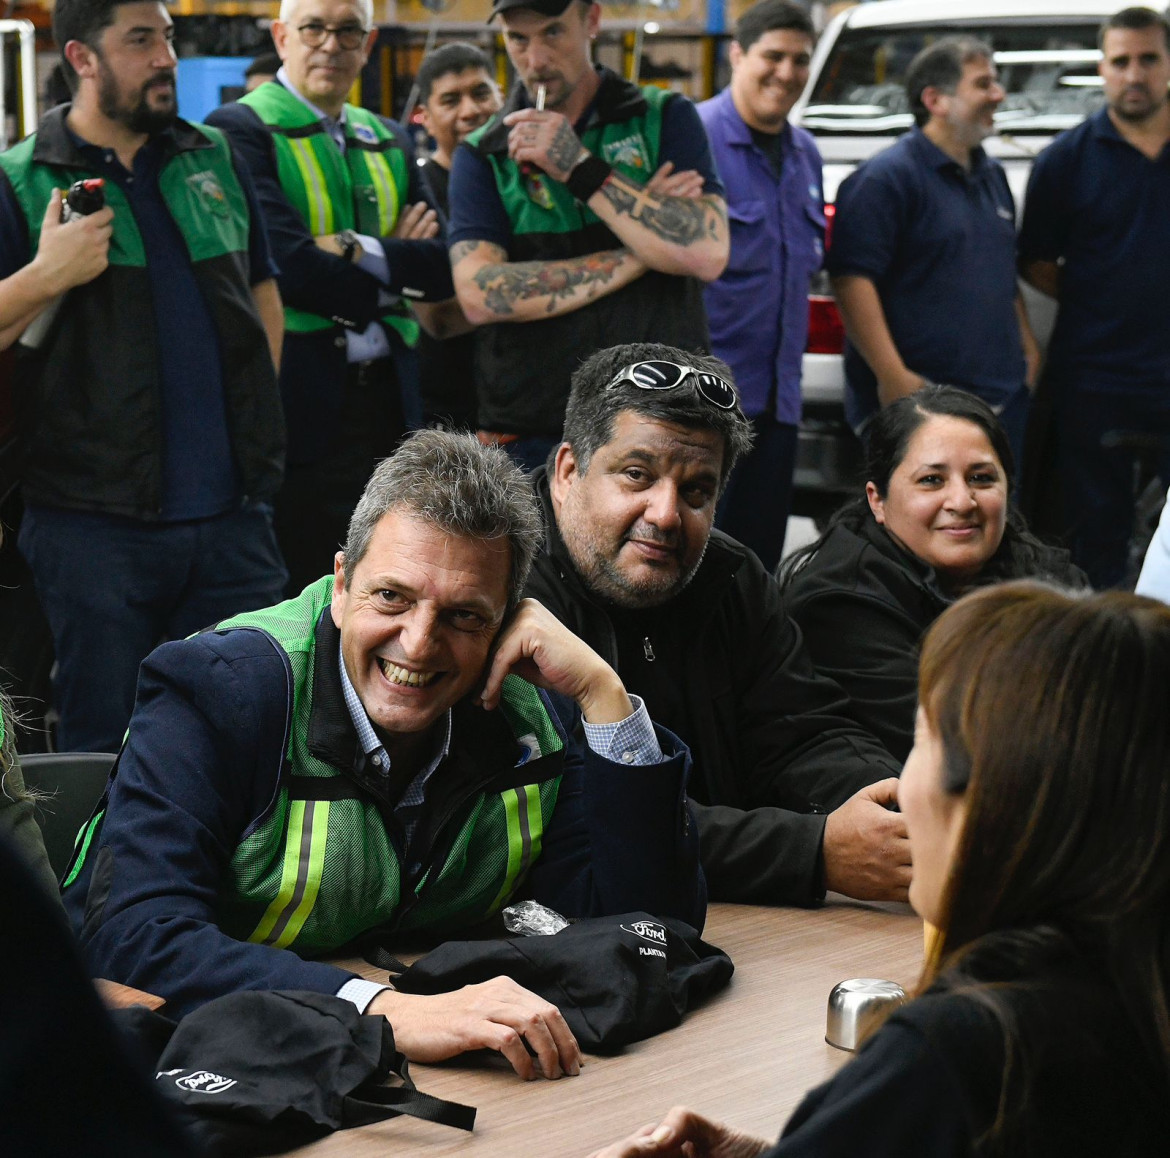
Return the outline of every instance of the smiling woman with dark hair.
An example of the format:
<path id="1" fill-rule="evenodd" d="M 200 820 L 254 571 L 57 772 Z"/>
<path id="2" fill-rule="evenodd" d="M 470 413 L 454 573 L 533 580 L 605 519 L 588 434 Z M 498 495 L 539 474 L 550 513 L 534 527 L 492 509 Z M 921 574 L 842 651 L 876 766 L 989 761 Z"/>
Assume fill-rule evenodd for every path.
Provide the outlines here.
<path id="1" fill-rule="evenodd" d="M 1044 578 L 1077 588 L 1086 582 L 1063 550 L 1048 547 L 1028 532 L 1022 518 L 1010 506 L 1013 464 L 1008 438 L 989 406 L 971 394 L 948 386 L 929 386 L 881 411 L 868 426 L 865 492 L 836 513 L 819 541 L 788 558 L 780 572 L 787 610 L 800 627 L 816 669 L 835 680 L 850 697 L 853 717 L 879 738 L 896 758 L 905 759 L 913 739 L 918 647 L 926 628 L 964 591 L 1014 578 Z"/>
<path id="2" fill-rule="evenodd" d="M 1094 1158 L 1109 1153 L 1135 1158 L 1165 1154 L 1170 1130 L 1170 727 L 1164 696 L 1170 681 L 1170 607 L 1122 592 L 1083 597 L 1028 581 L 975 592 L 944 613 L 923 641 L 916 741 L 900 782 L 899 797 L 915 855 L 910 903 L 940 930 L 913 1001 L 898 1010 L 836 1077 L 807 1096 L 774 1146 L 679 1107 L 597 1158 L 826 1158 L 857 1155 L 866 1158 Z"/>

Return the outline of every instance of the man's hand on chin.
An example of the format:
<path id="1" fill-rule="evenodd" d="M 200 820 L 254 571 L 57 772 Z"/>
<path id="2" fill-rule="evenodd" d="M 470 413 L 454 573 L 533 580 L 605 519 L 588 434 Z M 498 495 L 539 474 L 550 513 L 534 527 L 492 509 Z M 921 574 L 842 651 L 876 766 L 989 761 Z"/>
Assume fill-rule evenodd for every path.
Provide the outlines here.
<path id="1" fill-rule="evenodd" d="M 592 648 L 569 630 L 538 601 L 530 598 L 521 601 L 497 641 L 480 698 L 484 708 L 493 709 L 498 704 L 502 682 L 512 672 L 535 685 L 566 695 L 576 701 L 586 721 L 592 724 L 619 723 L 633 714 L 633 707 L 618 674 Z"/>
<path id="2" fill-rule="evenodd" d="M 578 1075 L 583 1062 L 579 1045 L 557 1007 L 503 976 L 440 995 L 414 995 L 389 990 L 379 993 L 367 1008 L 367 1013 L 385 1015 L 393 1029 L 396 1046 L 410 1060 L 423 1063 L 442 1061 L 471 1050 L 492 1049 L 503 1054 L 518 1074 L 527 1081 L 542 1075 L 548 1079 Z"/>

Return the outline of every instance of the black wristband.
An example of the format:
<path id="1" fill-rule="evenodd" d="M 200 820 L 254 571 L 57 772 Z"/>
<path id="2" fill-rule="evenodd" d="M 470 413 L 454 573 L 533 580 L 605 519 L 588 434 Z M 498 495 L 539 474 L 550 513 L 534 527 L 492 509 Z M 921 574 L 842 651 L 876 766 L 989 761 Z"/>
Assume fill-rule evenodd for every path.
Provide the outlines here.
<path id="1" fill-rule="evenodd" d="M 563 183 L 578 201 L 585 203 L 604 185 L 613 172 L 613 167 L 600 158 L 590 155 L 577 163 Z"/>

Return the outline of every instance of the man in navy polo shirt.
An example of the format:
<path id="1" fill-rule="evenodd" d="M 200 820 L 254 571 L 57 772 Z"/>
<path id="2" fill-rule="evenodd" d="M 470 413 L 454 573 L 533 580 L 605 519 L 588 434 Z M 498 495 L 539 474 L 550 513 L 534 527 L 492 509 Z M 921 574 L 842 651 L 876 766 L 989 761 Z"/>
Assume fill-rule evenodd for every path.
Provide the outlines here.
<path id="1" fill-rule="evenodd" d="M 704 290 L 713 353 L 731 365 L 756 441 L 732 473 L 719 507 L 717 526 L 755 551 L 769 572 L 780 562 L 789 510 L 801 409 L 801 365 L 808 332 L 808 293 L 811 276 L 823 262 L 824 226 L 820 156 L 812 135 L 787 123 L 788 114 L 807 82 L 815 34 L 808 14 L 790 0 L 762 0 L 741 15 L 728 53 L 733 74 L 728 89 L 698 106 L 727 195 L 732 248 L 727 270 Z"/>
<path id="2" fill-rule="evenodd" d="M 988 45 L 968 37 L 944 38 L 919 53 L 907 71 L 906 86 L 917 127 L 847 178 L 838 193 L 834 237 L 827 264 L 848 334 L 846 416 L 859 433 L 872 413 L 932 381 L 960 386 L 983 398 L 995 409 L 1008 432 L 1018 463 L 1038 356 L 1015 279 L 1015 207 L 1002 167 L 984 153 L 980 143 L 994 131 L 993 114 L 1004 97 Z"/>
<path id="3" fill-rule="evenodd" d="M 284 457 L 284 428 L 273 363 L 282 336 L 280 301 L 256 198 L 221 135 L 177 119 L 172 22 L 162 3 L 112 0 L 57 0 L 53 27 L 76 98 L 46 115 L 37 133 L 0 157 L 0 344 L 22 340 L 15 369 L 28 454 L 23 481 L 25 512 L 19 540 L 52 631 L 57 657 L 58 747 L 67 750 L 117 751 L 130 717 L 139 663 L 163 637 L 181 637 L 229 615 L 279 599 L 285 577 L 267 503 L 279 485 Z M 107 207 L 92 216 L 62 223 L 59 191 L 80 178 L 104 178 Z M 65 295 L 44 337 L 34 340 L 28 326 Z"/>
<path id="4" fill-rule="evenodd" d="M 1112 432 L 1134 432 L 1170 439 L 1170 331 L 1166 319 L 1167 273 L 1170 266 L 1170 120 L 1167 86 L 1170 81 L 1170 26 L 1162 15 L 1144 7 L 1120 10 L 1102 26 L 1100 70 L 1107 106 L 1076 128 L 1061 135 L 1037 159 L 1029 184 L 1020 243 L 1022 276 L 1061 303 L 1046 371 L 1054 384 L 1059 467 L 1074 557 L 1097 588 L 1119 584 L 1125 576 L 1134 509 L 1132 453 L 1102 446 L 1102 437 Z M 1170 455 L 1162 454 L 1162 482 L 1170 482 Z"/>

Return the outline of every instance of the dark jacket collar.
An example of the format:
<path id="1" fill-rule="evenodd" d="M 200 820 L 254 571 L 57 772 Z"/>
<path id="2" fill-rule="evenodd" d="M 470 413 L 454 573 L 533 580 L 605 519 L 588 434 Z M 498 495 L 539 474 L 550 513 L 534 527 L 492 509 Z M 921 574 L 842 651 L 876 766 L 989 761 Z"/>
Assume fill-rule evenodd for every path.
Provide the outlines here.
<path id="1" fill-rule="evenodd" d="M 622 123 L 646 112 L 647 102 L 639 87 L 627 81 L 604 66 L 598 66 L 600 85 L 592 103 L 584 115 L 584 123 L 575 126 L 579 131 L 597 124 Z M 507 152 L 508 126 L 503 123 L 503 118 L 513 111 L 532 107 L 533 102 L 522 83 L 517 83 L 503 107 L 480 138 L 479 149 L 485 153 Z"/>
<path id="2" fill-rule="evenodd" d="M 919 126 L 915 126 L 907 136 L 909 147 L 915 150 L 923 163 L 939 170 L 951 170 L 971 179 L 977 177 L 992 162 L 981 145 L 971 150 L 971 165 L 968 171 L 961 164 L 931 141 Z"/>
<path id="3" fill-rule="evenodd" d="M 314 645 L 314 666 L 310 716 L 307 737 L 307 746 L 313 755 L 348 773 L 354 767 L 358 748 L 357 735 L 344 697 L 339 666 L 340 632 L 334 623 L 330 610 L 327 606 L 323 611 L 316 627 Z"/>
<path id="4" fill-rule="evenodd" d="M 940 583 L 935 569 L 899 543 L 873 517 L 865 518 L 857 533 L 883 556 L 903 568 L 917 586 L 921 587 L 930 598 L 945 606 L 953 602 L 955 597 L 946 593 Z"/>
<path id="5" fill-rule="evenodd" d="M 78 146 L 75 137 L 66 124 L 66 118 L 72 105 L 61 105 L 46 113 L 37 130 L 33 153 L 34 163 L 71 167 L 85 167 L 88 162 Z M 212 147 L 212 142 L 194 125 L 180 119 L 151 139 L 161 141 L 165 159 L 183 152 Z"/>

